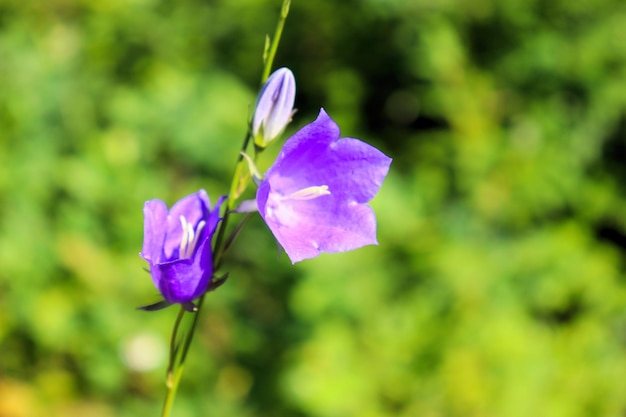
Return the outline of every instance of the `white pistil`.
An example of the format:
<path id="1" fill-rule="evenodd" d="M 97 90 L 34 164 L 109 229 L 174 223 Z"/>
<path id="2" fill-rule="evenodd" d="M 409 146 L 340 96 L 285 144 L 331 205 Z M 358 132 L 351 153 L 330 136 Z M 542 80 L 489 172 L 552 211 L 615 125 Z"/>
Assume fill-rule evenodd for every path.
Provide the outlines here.
<path id="1" fill-rule="evenodd" d="M 180 258 L 192 258 L 198 239 L 206 223 L 204 220 L 199 222 L 194 231 L 193 225 L 187 222 L 185 216 L 180 216 L 181 226 L 183 231 L 180 244 L 179 255 Z"/>
<path id="2" fill-rule="evenodd" d="M 323 185 L 319 186 L 313 186 L 302 189 L 291 194 L 285 197 L 289 199 L 300 200 L 308 200 L 316 198 L 325 195 L 331 194 L 329 190 L 327 185 Z"/>

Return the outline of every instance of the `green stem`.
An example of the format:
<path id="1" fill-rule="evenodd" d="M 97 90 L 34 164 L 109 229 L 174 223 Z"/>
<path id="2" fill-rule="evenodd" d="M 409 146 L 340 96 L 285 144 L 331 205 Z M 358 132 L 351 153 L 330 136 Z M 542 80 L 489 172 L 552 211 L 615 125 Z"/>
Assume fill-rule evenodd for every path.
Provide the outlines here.
<path id="1" fill-rule="evenodd" d="M 170 377 L 168 375 L 168 389 L 167 393 L 163 407 L 161 417 L 167 417 L 170 415 L 171 411 L 177 391 L 182 374 L 183 366 L 179 366 L 176 370 L 174 374 Z"/>
<path id="2" fill-rule="evenodd" d="M 226 202 L 226 209 L 223 217 L 220 223 L 216 237 L 213 264 L 216 271 L 219 266 L 224 252 L 222 244 L 229 219 L 231 210 L 233 209 L 237 200 L 238 189 L 240 186 L 240 181 L 245 164 L 244 158 L 241 153 L 246 151 L 251 138 L 251 130 L 249 129 L 244 139 L 242 147 L 238 157 L 232 181 L 228 198 Z"/>
<path id="3" fill-rule="evenodd" d="M 176 318 L 173 328 L 170 343 L 170 355 L 166 380 L 167 392 L 162 412 L 162 417 L 166 417 L 169 416 L 177 390 L 179 381 L 180 381 L 179 368 L 175 374 L 173 372 L 175 368 L 176 356 L 178 349 L 176 345 L 176 341 L 181 322 L 185 312 L 185 309 L 181 306 Z"/>
<path id="4" fill-rule="evenodd" d="M 185 310 L 182 306 L 176 319 L 170 345 L 170 363 L 168 367 L 167 384 L 167 392 L 162 412 L 161 417 L 169 417 L 181 378 L 183 373 L 185 361 L 189 348 L 192 342 L 197 324 L 206 294 L 205 292 L 199 299 L 197 303 L 197 310 L 193 313 L 194 317 L 182 346 L 178 366 L 175 366 L 175 361 L 177 350 L 175 343 L 176 336 Z M 227 208 L 219 227 L 216 239 L 213 263 L 214 267 L 214 274 L 218 270 L 222 258 L 225 252 L 222 244 L 232 204 L 229 196 L 227 203 Z M 239 180 L 237 168 L 231 184 L 231 193 Z M 244 141 L 243 150 L 247 147 L 251 135 L 248 133 Z M 243 158 L 241 155 L 238 160 L 238 167 L 241 163 Z"/>
<path id="5" fill-rule="evenodd" d="M 183 343 L 178 364 L 175 368 L 175 370 L 172 374 L 172 367 L 174 367 L 176 354 L 179 350 L 174 347 L 174 341 L 171 345 L 171 349 L 175 352 L 170 354 L 170 358 L 171 362 L 168 370 L 167 385 L 168 389 L 162 412 L 161 417 L 168 417 L 170 414 L 183 372 L 186 357 L 194 335 L 199 316 L 204 300 L 206 294 L 203 294 L 200 298 L 197 304 L 197 311 L 193 313 L 194 315 L 192 323 Z M 175 324 L 175 329 L 172 338 L 173 341 L 185 310 L 182 306 Z"/>
<path id="6" fill-rule="evenodd" d="M 183 373 L 186 357 L 193 339 L 206 293 L 199 298 L 192 322 L 181 346 L 176 346 L 176 340 L 185 310 L 182 305 L 175 322 L 170 347 L 170 361 L 167 376 L 167 392 L 162 412 L 161 417 L 169 417 Z M 218 230 L 215 242 L 213 264 L 215 274 L 218 270 L 226 250 L 234 238 L 228 239 L 227 244 L 223 244 L 230 214 L 236 203 L 240 193 L 246 188 L 250 178 L 244 178 L 245 161 L 240 152 L 238 157 L 226 204 L 226 209 Z M 264 68 L 261 79 L 261 85 L 265 82 L 269 76 L 276 53 L 290 5 L 290 0 L 284 0 L 275 33 L 265 59 Z M 248 122 L 248 129 L 242 145 L 241 152 L 245 152 L 251 140 L 251 118 Z M 176 365 L 176 356 L 180 352 L 178 363 Z M 249 216 L 242 219 L 242 223 L 246 222 Z M 237 232 L 242 227 L 237 227 Z M 255 158 L 259 155 L 255 152 Z"/>
<path id="7" fill-rule="evenodd" d="M 197 311 L 192 314 L 194 314 L 191 326 L 190 327 L 189 332 L 182 347 L 182 350 L 179 362 L 179 368 L 182 375 L 182 370 L 187 354 L 195 333 L 195 329 L 200 315 L 199 314 L 203 305 L 206 294 L 205 292 L 199 299 L 197 303 Z"/>
<path id="8" fill-rule="evenodd" d="M 276 28 L 275 33 L 265 59 L 264 68 L 262 75 L 261 81 L 261 85 L 268 79 L 272 66 L 274 58 L 276 54 L 286 19 L 287 18 L 290 6 L 290 0 L 284 0 L 282 5 L 280 17 Z"/>

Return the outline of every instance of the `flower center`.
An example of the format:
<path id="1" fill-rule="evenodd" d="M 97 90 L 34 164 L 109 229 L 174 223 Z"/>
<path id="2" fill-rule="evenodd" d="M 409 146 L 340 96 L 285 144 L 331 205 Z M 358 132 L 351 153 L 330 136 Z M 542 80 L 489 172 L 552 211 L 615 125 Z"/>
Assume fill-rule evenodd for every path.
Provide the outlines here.
<path id="1" fill-rule="evenodd" d="M 179 251 L 179 258 L 191 258 L 193 255 L 200 236 L 203 229 L 206 224 L 207 223 L 203 220 L 198 223 L 195 229 L 192 224 L 188 222 L 184 216 L 180 216 L 181 225 L 183 230 Z"/>
<path id="2" fill-rule="evenodd" d="M 285 226 L 289 226 L 297 223 L 300 217 L 290 201 L 301 201 L 312 200 L 322 196 L 331 194 L 326 184 L 319 186 L 315 186 L 307 187 L 289 194 L 285 195 L 279 192 L 270 192 L 265 206 L 266 216 L 273 219 L 279 224 Z"/>
<path id="3" fill-rule="evenodd" d="M 286 199 L 301 200 L 308 200 L 316 198 L 325 195 L 331 194 L 329 190 L 327 185 L 323 185 L 319 186 L 313 186 L 305 188 L 285 196 Z"/>

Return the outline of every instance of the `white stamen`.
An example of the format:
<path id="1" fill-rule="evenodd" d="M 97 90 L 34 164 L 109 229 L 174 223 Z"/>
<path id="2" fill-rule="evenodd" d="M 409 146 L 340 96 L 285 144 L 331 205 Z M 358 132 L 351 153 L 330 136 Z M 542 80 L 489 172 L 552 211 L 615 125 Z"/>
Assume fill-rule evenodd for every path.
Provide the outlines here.
<path id="1" fill-rule="evenodd" d="M 179 257 L 182 258 L 187 257 L 185 256 L 188 240 L 188 232 L 187 223 L 185 217 L 181 215 L 180 218 L 181 225 L 183 233 L 181 239 L 181 241 L 179 251 Z"/>
<path id="2" fill-rule="evenodd" d="M 205 220 L 198 222 L 195 231 L 192 224 L 187 222 L 184 216 L 180 216 L 181 226 L 183 231 L 180 244 L 179 255 L 180 258 L 188 258 L 192 257 L 199 238 L 203 229 L 206 224 Z"/>
<path id="3" fill-rule="evenodd" d="M 201 233 L 206 223 L 205 221 L 200 221 L 197 226 L 194 234 L 193 230 L 191 230 L 190 239 L 188 245 L 188 252 L 189 252 L 187 257 L 191 257 L 192 256 L 196 246 L 198 242 L 198 239 L 201 235 Z"/>
<path id="4" fill-rule="evenodd" d="M 316 198 L 325 195 L 331 194 L 329 190 L 327 185 L 323 185 L 319 186 L 313 186 L 302 189 L 291 194 L 285 197 L 289 199 L 300 200 L 308 200 Z"/>

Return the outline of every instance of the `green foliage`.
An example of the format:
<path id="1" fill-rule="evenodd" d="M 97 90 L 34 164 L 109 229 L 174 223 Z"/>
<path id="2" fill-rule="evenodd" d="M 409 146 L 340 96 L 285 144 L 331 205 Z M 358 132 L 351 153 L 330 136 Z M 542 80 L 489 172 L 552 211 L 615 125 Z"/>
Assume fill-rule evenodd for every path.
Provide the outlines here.
<path id="1" fill-rule="evenodd" d="M 322 105 L 349 136 L 363 138 L 394 158 L 391 173 L 373 204 L 379 221 L 379 246 L 290 265 L 257 217 L 245 229 L 226 262 L 230 281 L 209 296 L 173 415 L 260 416 L 618 416 L 626 412 L 626 389 L 621 382 L 626 366 L 626 83 L 626 7 L 620 0 L 535 2 L 375 0 L 293 1 L 275 66 L 289 66 L 296 75 L 298 112 L 288 133 L 313 120 Z M 0 417 L 158 415 L 162 401 L 168 338 L 176 310 L 145 313 L 134 308 L 156 300 L 156 292 L 140 258 L 143 201 L 158 197 L 169 203 L 202 187 L 215 199 L 227 189 L 262 68 L 264 35 L 273 31 L 281 2 L 265 0 L 227 1 L 30 1 L 0 1 Z"/>

